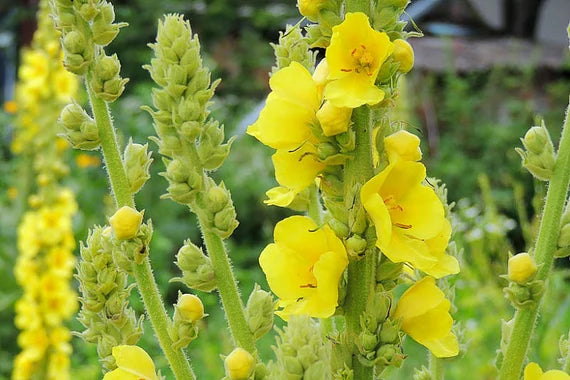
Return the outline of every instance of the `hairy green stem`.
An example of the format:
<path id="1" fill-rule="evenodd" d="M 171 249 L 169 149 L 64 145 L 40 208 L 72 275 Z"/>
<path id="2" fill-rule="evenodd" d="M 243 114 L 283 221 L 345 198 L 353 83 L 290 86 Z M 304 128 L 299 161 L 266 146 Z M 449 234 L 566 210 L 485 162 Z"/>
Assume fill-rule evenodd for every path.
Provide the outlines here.
<path id="1" fill-rule="evenodd" d="M 547 281 L 554 261 L 558 238 L 560 231 L 560 224 L 570 181 L 570 130 L 568 114 L 570 106 L 567 110 L 554 171 L 550 181 L 542 218 L 534 252 L 536 262 L 539 267 L 536 279 Z M 537 319 L 540 301 L 533 307 L 517 310 L 513 329 L 500 371 L 499 380 L 517 380 L 520 376 L 524 359 L 527 353 L 530 339 Z"/>
<path id="2" fill-rule="evenodd" d="M 151 269 L 150 261 L 147 256 L 142 265 L 134 264 L 134 273 L 138 288 L 144 303 L 146 311 L 150 319 L 160 344 L 177 379 L 195 379 L 195 376 L 186 357 L 181 349 L 172 349 L 173 342 L 168 333 L 168 328 L 170 323 Z M 127 206 L 135 208 L 134 202 L 117 142 L 115 132 L 106 102 L 96 96 L 87 80 L 86 85 L 94 117 L 98 128 L 103 154 L 113 193 L 117 207 Z"/>
<path id="3" fill-rule="evenodd" d="M 89 79 L 85 81 L 93 113 L 98 129 L 104 159 L 111 184 L 112 191 L 116 205 L 119 208 L 126 205 L 134 208 L 134 201 L 127 178 L 125 169 L 118 146 L 115 131 L 111 119 L 107 104 L 105 101 L 97 97 L 89 84 Z"/>
<path id="4" fill-rule="evenodd" d="M 431 375 L 431 380 L 444 380 L 444 369 L 443 362 L 442 360 L 437 358 L 430 352 L 429 355 L 429 371 Z"/>
<path id="5" fill-rule="evenodd" d="M 562 367 L 562 371 L 569 373 L 570 371 L 570 332 L 567 337 L 566 346 L 566 354 Z"/>
<path id="6" fill-rule="evenodd" d="M 160 344 L 168 360 L 176 379 L 183 380 L 193 380 L 196 378 L 189 363 L 187 358 L 182 350 L 173 348 L 173 342 L 168 333 L 171 322 L 167 315 L 166 310 L 160 296 L 159 290 L 153 276 L 149 258 L 147 257 L 142 264 L 134 264 L 134 275 L 142 298 L 146 309 Z"/>
<path id="7" fill-rule="evenodd" d="M 374 368 L 365 366 L 357 359 L 358 351 L 354 343 L 360 331 L 360 317 L 365 310 L 370 295 L 374 287 L 374 282 L 377 258 L 375 249 L 371 249 L 364 258 L 348 263 L 348 279 L 345 306 L 347 343 L 353 352 L 352 366 L 355 379 L 373 379 Z M 348 160 L 345 166 L 344 180 L 345 198 L 354 190 L 355 183 L 363 184 L 373 176 L 372 147 L 371 111 L 366 105 L 354 110 L 352 119 L 354 123 L 353 127 L 356 134 L 356 147 L 352 158 Z M 356 194 L 357 206 L 362 207 L 359 200 L 360 195 Z"/>
<path id="8" fill-rule="evenodd" d="M 222 240 L 219 236 L 205 228 L 206 224 L 202 216 L 198 213 L 199 222 L 202 228 L 202 232 L 207 251 L 213 266 L 215 275 L 217 288 L 221 299 L 231 333 L 237 346 L 241 347 L 253 354 L 255 349 L 255 341 L 245 317 L 244 307 L 240 297 L 236 281 Z"/>

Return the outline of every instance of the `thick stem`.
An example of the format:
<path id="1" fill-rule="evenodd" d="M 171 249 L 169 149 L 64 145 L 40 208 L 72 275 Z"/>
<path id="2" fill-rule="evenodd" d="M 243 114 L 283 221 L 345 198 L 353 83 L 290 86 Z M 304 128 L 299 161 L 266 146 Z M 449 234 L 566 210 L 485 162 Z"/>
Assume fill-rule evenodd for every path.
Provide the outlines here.
<path id="1" fill-rule="evenodd" d="M 217 287 L 226 316 L 231 333 L 237 346 L 241 347 L 253 354 L 255 350 L 255 341 L 245 317 L 244 307 L 239 294 L 235 278 L 222 240 L 219 236 L 205 228 L 206 224 L 203 222 L 202 217 L 198 214 L 205 244 L 214 269 Z"/>
<path id="2" fill-rule="evenodd" d="M 352 366 L 355 379 L 372 379 L 374 375 L 374 368 L 363 366 L 357 357 L 358 351 L 355 345 L 355 340 L 360 332 L 360 317 L 365 310 L 369 297 L 374 286 L 374 282 L 377 258 L 375 249 L 370 249 L 363 259 L 351 261 L 348 266 L 347 294 L 345 303 L 345 307 L 347 343 L 353 352 Z M 345 197 L 349 197 L 354 190 L 355 183 L 363 184 L 373 176 L 372 150 L 371 111 L 366 105 L 353 110 L 353 126 L 356 136 L 356 146 L 353 157 L 346 162 L 344 179 Z M 359 194 L 356 194 L 357 205 L 361 208 L 359 200 Z"/>
<path id="3" fill-rule="evenodd" d="M 442 360 L 437 358 L 430 352 L 429 355 L 429 371 L 431 375 L 431 380 L 444 380 L 444 369 L 443 362 Z"/>
<path id="4" fill-rule="evenodd" d="M 168 329 L 171 323 L 168 317 L 152 272 L 150 261 L 147 257 L 141 265 L 134 264 L 134 276 L 137 282 L 138 288 L 159 342 L 168 360 L 176 379 L 183 380 L 187 379 L 192 380 L 196 378 L 185 355 L 182 350 L 173 348 L 173 342 L 168 333 Z"/>
<path id="5" fill-rule="evenodd" d="M 554 261 L 558 238 L 560 231 L 560 224 L 570 181 L 570 129 L 567 109 L 555 167 L 549 185 L 537 240 L 534 251 L 535 261 L 540 268 L 535 279 L 547 282 Z M 526 356 L 532 332 L 536 323 L 540 301 L 540 299 L 534 307 L 521 309 L 516 312 L 514 326 L 501 368 L 499 378 L 501 380 L 518 380 L 521 372 L 523 363 Z"/>
<path id="6" fill-rule="evenodd" d="M 168 327 L 170 322 L 160 296 L 152 271 L 149 260 L 147 257 L 142 265 L 134 264 L 134 274 L 140 294 L 160 344 L 177 379 L 196 379 L 187 359 L 181 349 L 176 350 L 171 347 L 173 343 L 168 333 Z M 106 102 L 97 97 L 89 85 L 89 81 L 86 81 L 86 86 L 89 96 L 95 120 L 101 141 L 101 146 L 117 207 L 127 206 L 135 208 L 134 200 L 129 185 L 117 142 L 114 129 Z"/>
<path id="7" fill-rule="evenodd" d="M 96 96 L 86 79 L 86 85 L 93 113 L 98 129 L 103 155 L 110 180 L 113 194 L 117 207 L 128 206 L 134 208 L 134 202 L 117 142 L 114 128 L 112 123 L 107 104 L 105 101 Z"/>

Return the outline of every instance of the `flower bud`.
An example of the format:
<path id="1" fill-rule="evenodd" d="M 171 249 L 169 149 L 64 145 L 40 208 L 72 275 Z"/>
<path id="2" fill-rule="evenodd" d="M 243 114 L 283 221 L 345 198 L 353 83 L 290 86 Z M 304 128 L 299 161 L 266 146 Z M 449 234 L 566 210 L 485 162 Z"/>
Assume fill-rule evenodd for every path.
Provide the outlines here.
<path id="1" fill-rule="evenodd" d="M 192 322 L 196 322 L 204 317 L 204 307 L 202 301 L 196 296 L 192 294 L 179 294 L 178 302 L 175 307 L 178 318 L 185 321 Z"/>
<path id="2" fill-rule="evenodd" d="M 317 119 L 318 119 L 325 136 L 333 136 L 347 131 L 349 127 L 352 113 L 352 109 L 344 107 L 335 107 L 330 101 L 326 101 L 316 114 Z"/>
<path id="3" fill-rule="evenodd" d="M 206 125 L 201 133 L 198 145 L 197 150 L 202 166 L 207 170 L 214 170 L 221 166 L 228 155 L 231 145 L 235 138 L 230 139 L 227 144 L 222 144 L 224 137 L 224 130 L 223 126 L 218 126 L 217 122 L 211 122 Z"/>
<path id="4" fill-rule="evenodd" d="M 394 59 L 399 65 L 398 71 L 405 73 L 409 72 L 412 68 L 414 64 L 414 52 L 411 45 L 406 41 L 402 39 L 397 39 L 393 41 L 394 46 L 393 55 Z"/>
<path id="5" fill-rule="evenodd" d="M 562 248 L 570 247 L 570 200 L 567 205 L 564 213 L 561 219 L 561 227 L 560 234 L 558 240 L 558 246 Z"/>
<path id="6" fill-rule="evenodd" d="M 105 46 L 114 40 L 118 33 L 120 28 L 126 26 L 126 23 L 121 23 L 117 24 L 113 23 L 115 19 L 114 9 L 113 6 L 105 1 L 103 1 L 99 9 L 99 14 L 94 19 L 91 27 L 93 35 L 93 41 L 98 45 Z"/>
<path id="7" fill-rule="evenodd" d="M 216 185 L 211 187 L 208 190 L 206 195 L 207 199 L 207 206 L 211 212 L 215 213 L 222 210 L 227 204 L 230 199 L 230 195 L 228 190 L 225 187 L 223 182 L 218 186 Z"/>
<path id="8" fill-rule="evenodd" d="M 527 253 L 521 253 L 511 257 L 508 261 L 508 276 L 509 280 L 522 284 L 526 283 L 529 280 L 536 274 L 537 270 L 537 266 L 534 260 L 534 258 Z"/>
<path id="9" fill-rule="evenodd" d="M 64 37 L 62 41 L 63 47 L 67 52 L 74 54 L 80 54 L 86 50 L 87 46 L 86 40 L 84 37 L 79 31 L 73 30 L 63 36 Z"/>
<path id="10" fill-rule="evenodd" d="M 518 148 L 515 149 L 521 157 L 523 161 L 523 166 L 534 176 L 540 180 L 547 181 L 551 178 L 554 168 L 556 162 L 556 158 L 553 145 L 548 131 L 543 121 L 540 126 L 535 126 L 529 129 L 522 140 L 525 150 Z"/>
<path id="11" fill-rule="evenodd" d="M 271 293 L 262 290 L 256 283 L 251 293 L 248 300 L 245 311 L 246 315 L 246 319 L 250 330 L 253 334 L 255 340 L 259 339 L 273 328 L 273 317 L 276 304 Z"/>
<path id="12" fill-rule="evenodd" d="M 329 157 L 338 154 L 338 149 L 334 144 L 327 142 L 322 142 L 324 143 L 319 143 L 317 146 L 317 153 L 320 160 L 324 160 Z"/>
<path id="13" fill-rule="evenodd" d="M 116 54 L 114 54 L 111 56 L 102 55 L 96 62 L 94 74 L 102 81 L 106 81 L 110 80 L 116 76 L 119 75 L 121 67 L 120 63 Z"/>
<path id="14" fill-rule="evenodd" d="M 123 92 L 128 79 L 122 79 L 119 75 L 121 66 L 116 54 L 109 56 L 102 54 L 96 60 L 93 75 L 91 79 L 90 84 L 95 94 L 107 102 L 114 102 Z"/>
<path id="15" fill-rule="evenodd" d="M 136 236 L 143 219 L 143 214 L 128 206 L 124 206 L 115 212 L 115 213 L 109 220 L 115 237 L 119 240 L 126 240 L 134 238 Z"/>
<path id="16" fill-rule="evenodd" d="M 327 0 L 298 0 L 297 5 L 300 13 L 312 21 L 317 21 L 320 12 L 323 6 L 326 4 Z"/>
<path id="17" fill-rule="evenodd" d="M 310 51 L 308 39 L 303 35 L 302 30 L 299 26 L 293 26 L 287 25 L 285 32 L 280 32 L 279 37 L 278 44 L 270 44 L 274 50 L 276 65 L 272 67 L 271 75 L 281 69 L 287 67 L 293 62 L 298 62 L 310 71 L 313 67 L 315 62 L 315 54 Z"/>
<path id="18" fill-rule="evenodd" d="M 347 239 L 345 244 L 347 249 L 347 253 L 352 257 L 357 257 L 361 256 L 367 247 L 367 243 L 365 239 L 358 235 L 354 234 L 349 238 Z"/>
<path id="19" fill-rule="evenodd" d="M 81 106 L 75 103 L 72 103 L 67 105 L 62 109 L 61 113 L 60 120 L 64 128 L 71 130 L 79 131 L 82 123 L 90 119 L 90 118 Z"/>
<path id="20" fill-rule="evenodd" d="M 224 209 L 214 215 L 214 225 L 216 233 L 222 238 L 226 238 L 230 236 L 237 227 L 239 223 L 236 218 L 237 217 L 233 203 L 228 203 Z"/>
<path id="21" fill-rule="evenodd" d="M 134 194 L 139 191 L 150 177 L 149 171 L 150 165 L 152 162 L 151 153 L 147 152 L 148 144 L 142 145 L 133 143 L 131 138 L 124 151 L 124 160 L 127 177 L 130 187 L 131 192 Z"/>
<path id="22" fill-rule="evenodd" d="M 173 281 L 179 281 L 184 283 L 190 288 L 206 292 L 210 292 L 216 288 L 216 284 L 214 272 L 212 264 L 209 258 L 204 254 L 202 250 L 189 241 L 186 241 L 184 246 L 178 251 L 176 264 L 182 272 L 183 278 L 174 278 Z"/>
<path id="23" fill-rule="evenodd" d="M 226 357 L 224 362 L 226 374 L 230 380 L 247 380 L 252 374 L 255 367 L 255 358 L 247 351 L 240 347 L 237 347 Z"/>

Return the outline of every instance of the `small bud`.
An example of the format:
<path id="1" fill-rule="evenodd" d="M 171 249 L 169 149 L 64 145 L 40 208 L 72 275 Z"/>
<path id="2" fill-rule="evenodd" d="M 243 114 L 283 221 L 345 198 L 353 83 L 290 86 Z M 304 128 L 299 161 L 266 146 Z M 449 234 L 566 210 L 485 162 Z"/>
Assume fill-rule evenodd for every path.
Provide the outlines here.
<path id="1" fill-rule="evenodd" d="M 126 240 L 134 238 L 136 236 L 143 219 L 143 214 L 128 206 L 123 206 L 109 219 L 111 227 L 115 236 L 119 240 Z"/>
<path id="2" fill-rule="evenodd" d="M 362 255 L 365 250 L 367 246 L 367 243 L 365 239 L 358 235 L 352 235 L 351 237 L 347 239 L 345 244 L 347 249 L 347 253 L 351 256 L 354 257 L 358 257 Z"/>
<path id="3" fill-rule="evenodd" d="M 226 205 L 230 199 L 229 191 L 225 187 L 222 181 L 221 186 L 214 186 L 209 189 L 208 190 L 206 195 L 207 199 L 207 206 L 211 212 L 215 213 L 221 211 Z"/>
<path id="4" fill-rule="evenodd" d="M 70 53 L 75 54 L 81 54 L 87 47 L 86 39 L 84 37 L 79 31 L 73 30 L 64 36 L 63 41 L 62 41 L 64 49 Z"/>
<path id="5" fill-rule="evenodd" d="M 190 288 L 206 292 L 210 292 L 216 288 L 216 284 L 214 272 L 212 264 L 209 258 L 204 254 L 202 250 L 189 241 L 186 241 L 184 246 L 178 251 L 176 264 L 182 272 L 182 278 L 175 278 L 174 281 L 179 281 L 184 283 Z"/>
<path id="6" fill-rule="evenodd" d="M 540 126 L 535 126 L 529 129 L 522 140 L 525 149 L 516 148 L 523 161 L 523 166 L 534 176 L 540 180 L 547 181 L 551 178 L 554 168 L 556 162 L 556 158 L 553 145 L 548 131 L 543 121 Z"/>
<path id="7" fill-rule="evenodd" d="M 276 304 L 272 296 L 269 292 L 264 291 L 256 284 L 249 297 L 246 308 L 246 319 L 250 329 L 254 336 L 255 341 L 259 339 L 272 329 L 273 325 L 273 318 Z"/>
<path id="8" fill-rule="evenodd" d="M 319 159 L 323 160 L 338 153 L 338 150 L 334 143 L 323 142 L 323 143 L 319 143 L 317 146 L 317 152 Z"/>
<path id="9" fill-rule="evenodd" d="M 317 21 L 321 8 L 326 4 L 327 0 L 298 0 L 297 4 L 300 14 L 306 17 L 312 21 Z"/>
<path id="10" fill-rule="evenodd" d="M 337 236 L 343 238 L 348 237 L 350 231 L 347 225 L 336 219 L 331 219 L 328 223 L 331 228 L 335 233 Z"/>
<path id="11" fill-rule="evenodd" d="M 352 113 L 352 109 L 344 107 L 335 107 L 330 101 L 326 101 L 316 114 L 317 119 L 318 119 L 325 136 L 333 136 L 347 131 L 349 127 Z"/>
<path id="12" fill-rule="evenodd" d="M 123 92 L 128 79 L 122 79 L 119 74 L 121 66 L 116 54 L 109 56 L 102 54 L 96 59 L 94 71 L 90 84 L 95 94 L 107 102 L 114 102 Z"/>
<path id="13" fill-rule="evenodd" d="M 71 130 L 79 131 L 82 123 L 90 119 L 86 112 L 84 111 L 82 107 L 75 103 L 72 103 L 67 105 L 62 109 L 61 113 L 60 120 L 64 128 Z"/>
<path id="14" fill-rule="evenodd" d="M 527 253 L 520 253 L 510 258 L 508 262 L 508 276 L 509 280 L 522 284 L 526 283 L 529 280 L 536 274 L 537 270 L 537 266 L 534 260 L 534 258 Z"/>
<path id="15" fill-rule="evenodd" d="M 176 310 L 179 318 L 185 321 L 192 322 L 196 322 L 204 317 L 204 307 L 202 301 L 196 296 L 192 294 L 179 294 L 178 301 L 176 305 Z"/>
<path id="16" fill-rule="evenodd" d="M 98 45 L 105 46 L 114 40 L 118 33 L 120 28 L 126 26 L 126 23 L 117 24 L 113 23 L 115 18 L 114 9 L 112 5 L 104 1 L 100 6 L 100 12 L 94 19 L 91 27 L 93 34 L 93 40 Z"/>
<path id="17" fill-rule="evenodd" d="M 139 191 L 150 177 L 149 171 L 150 165 L 152 162 L 151 153 L 148 153 L 148 144 L 142 145 L 133 143 L 131 138 L 125 149 L 124 156 L 124 160 L 126 172 L 131 192 L 134 194 Z"/>
<path id="18" fill-rule="evenodd" d="M 255 358 L 247 351 L 242 348 L 237 347 L 226 357 L 224 365 L 225 365 L 226 374 L 230 380 L 247 380 L 252 374 L 255 367 Z"/>
<path id="19" fill-rule="evenodd" d="M 414 52 L 411 45 L 406 41 L 402 39 L 397 39 L 393 41 L 394 45 L 393 55 L 394 59 L 399 65 L 398 71 L 405 73 L 409 72 L 412 68 L 414 64 Z"/>
<path id="20" fill-rule="evenodd" d="M 121 67 L 120 62 L 116 54 L 111 55 L 113 56 L 107 56 L 103 55 L 97 59 L 95 67 L 95 75 L 102 81 L 106 81 L 110 80 L 116 76 L 119 75 Z"/>

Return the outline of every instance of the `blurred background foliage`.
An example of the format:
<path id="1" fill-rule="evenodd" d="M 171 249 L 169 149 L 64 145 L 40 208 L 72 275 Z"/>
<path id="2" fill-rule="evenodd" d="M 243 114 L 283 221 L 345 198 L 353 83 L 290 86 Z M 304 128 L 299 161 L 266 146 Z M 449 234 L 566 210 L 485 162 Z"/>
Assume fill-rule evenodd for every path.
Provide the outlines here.
<path id="1" fill-rule="evenodd" d="M 570 73 L 567 66 L 544 68 L 528 64 L 516 66 L 496 66 L 483 70 L 458 72 L 453 64 L 455 57 L 450 49 L 448 66 L 434 70 L 421 66 L 412 72 L 402 90 L 394 121 L 404 120 L 423 137 L 423 152 L 430 175 L 447 183 L 450 200 L 455 202 L 455 241 L 463 253 L 461 274 L 455 278 L 457 319 L 462 325 L 469 350 L 464 357 L 448 360 L 447 379 L 465 379 L 466 372 L 474 379 L 493 379 L 496 375 L 493 363 L 500 338 L 500 319 L 511 318 L 513 310 L 501 292 L 506 282 L 498 277 L 505 273 L 508 254 L 524 251 L 532 244 L 537 229 L 536 216 L 541 209 L 545 188 L 520 168 L 520 159 L 513 148 L 520 145 L 519 139 L 539 115 L 544 118 L 554 140 L 558 139 L 570 87 Z M 185 1 L 114 0 L 118 20 L 129 22 L 110 48 L 121 58 L 123 76 L 131 79 L 125 94 L 112 107 L 116 125 L 125 136 L 133 136 L 134 142 L 145 143 L 153 131 L 150 117 L 139 107 L 150 103 L 151 78 L 141 67 L 150 60 L 151 50 L 145 45 L 154 40 L 157 20 L 163 13 L 183 12 L 191 21 L 194 32 L 199 34 L 206 63 L 212 70 L 214 78 L 222 78 L 213 107 L 214 116 L 225 123 L 227 136 L 238 136 L 229 158 L 218 174 L 232 192 L 240 224 L 228 244 L 244 300 L 257 282 L 268 289 L 256 258 L 272 237 L 273 227 L 288 211 L 263 205 L 264 192 L 275 185 L 269 150 L 244 133 L 247 125 L 254 120 L 268 89 L 268 73 L 273 63 L 273 51 L 268 43 L 277 41 L 279 30 L 300 20 L 293 1 L 239 0 Z M 16 255 L 15 236 L 20 215 L 30 191 L 25 179 L 29 162 L 14 159 L 10 152 L 12 115 L 0 112 L 0 340 L 0 379 L 9 379 L 12 359 L 17 350 L 16 330 L 13 324 L 13 302 L 19 295 L 12 272 Z M 159 161 L 152 165 L 152 179 L 137 196 L 137 203 L 156 226 L 151 248 L 153 268 L 168 305 L 174 303 L 181 285 L 167 281 L 178 274 L 172 261 L 184 238 L 200 243 L 196 222 L 182 206 L 159 198 L 167 184 L 158 174 L 164 168 Z M 85 154 L 96 157 L 96 152 L 70 152 L 68 161 L 72 170 L 68 185 L 74 189 L 81 208 L 74 221 L 77 240 L 85 240 L 88 226 L 105 223 L 111 207 L 107 182 L 100 164 L 95 161 L 86 166 Z M 551 282 L 550 294 L 544 303 L 531 357 L 545 368 L 555 367 L 557 355 L 557 339 L 570 327 L 570 273 L 567 259 L 557 261 L 558 270 Z M 219 353 L 226 354 L 232 349 L 216 294 L 199 294 L 210 316 L 204 320 L 200 336 L 189 348 L 195 370 L 201 379 L 219 379 L 224 375 Z M 34 2 L 22 1 L 16 5 L 0 3 L 0 35 L 10 32 L 12 43 L 0 49 L 4 88 L 9 87 L 11 65 L 17 61 L 16 51 L 28 41 L 33 30 Z M 97 379 L 100 375 L 95 349 L 74 338 L 73 378 Z M 425 350 L 408 339 L 404 346 L 409 356 L 401 372 L 386 375 L 391 379 L 411 379 L 415 369 L 427 364 Z M 158 367 L 166 366 L 165 359 L 158 355 L 158 348 L 148 325 L 142 344 L 154 357 Z M 269 334 L 259 344 L 262 358 L 272 359 L 273 334 Z M 480 29 L 483 24 L 464 17 L 464 11 L 459 18 Z M 133 296 L 132 304 L 141 312 L 142 304 Z M 10 100 L 10 91 L 4 91 L 1 100 Z"/>

